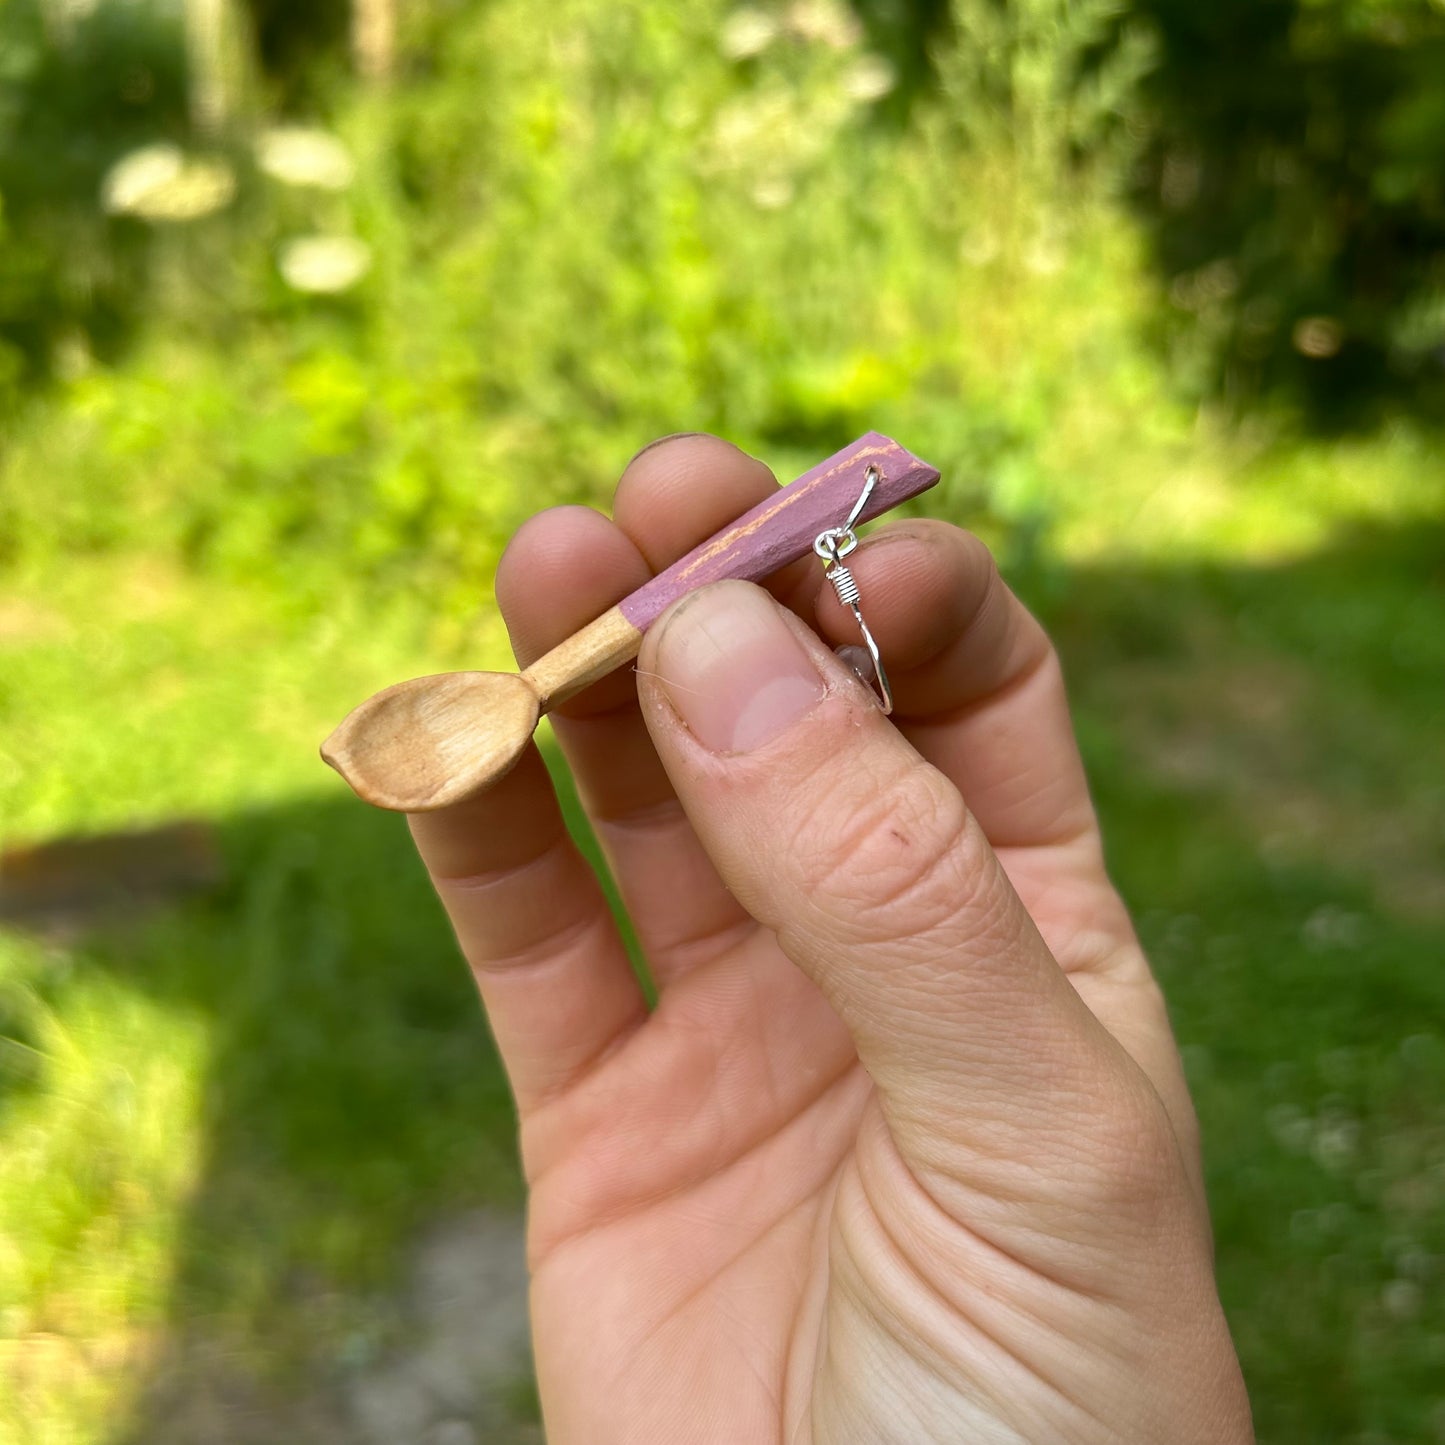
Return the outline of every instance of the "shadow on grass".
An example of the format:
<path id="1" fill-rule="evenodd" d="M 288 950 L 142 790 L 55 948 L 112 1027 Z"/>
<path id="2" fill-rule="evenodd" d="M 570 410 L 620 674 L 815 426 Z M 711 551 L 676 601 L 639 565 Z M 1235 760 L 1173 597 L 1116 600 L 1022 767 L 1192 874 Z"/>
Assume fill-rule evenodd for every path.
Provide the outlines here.
<path id="1" fill-rule="evenodd" d="M 1047 570 L 1020 582 L 1061 641 L 1117 879 L 1131 902 L 1169 997 L 1204 1125 L 1223 1291 L 1250 1380 L 1263 1441 L 1435 1438 L 1444 1426 L 1438 1387 L 1445 1351 L 1445 912 L 1429 881 L 1445 875 L 1445 793 L 1439 771 L 1445 644 L 1445 529 L 1437 525 L 1363 532 L 1307 560 L 1274 567 Z M 113 1442 L 268 1439 L 226 1391 L 264 1366 L 279 1397 L 362 1368 L 385 1350 L 398 1251 L 438 1209 L 483 1201 L 520 1204 L 510 1101 L 472 991 L 400 821 L 340 796 L 231 818 L 219 826 L 232 881 L 218 896 L 86 943 L 78 961 L 207 1020 L 212 1050 L 205 1090 L 206 1160 L 178 1247 L 167 1351 L 136 1416 Z M 208 1344 L 224 1358 L 208 1377 Z"/>
<path id="2" fill-rule="evenodd" d="M 1364 529 L 1308 559 L 1274 567 L 1079 571 L 1054 579 L 1041 608 L 1064 656 L 1114 874 L 1131 906 L 1168 999 L 1203 1127 L 1221 1287 L 1251 1388 L 1261 1442 L 1431 1440 L 1445 1430 L 1439 1383 L 1445 1358 L 1445 778 L 1440 740 L 1445 727 L 1445 526 Z"/>
<path id="3" fill-rule="evenodd" d="M 448 927 L 411 848 L 404 821 L 340 797 L 236 816 L 217 825 L 229 879 L 212 897 L 95 940 L 78 952 L 76 973 L 108 970 L 170 1011 L 203 1017 L 209 1049 L 202 1102 L 205 1158 L 176 1245 L 169 1321 L 134 1419 L 112 1437 L 117 1443 L 244 1442 L 292 1438 L 335 1442 L 355 1438 L 343 1402 L 348 1381 L 401 1345 L 400 1277 L 419 1232 L 442 1214 L 481 1203 L 515 1211 L 521 1204 L 512 1108 L 499 1062 Z"/>
<path id="4" fill-rule="evenodd" d="M 350 1384 L 409 1346 L 402 1274 L 420 1235 L 441 1218 L 480 1206 L 515 1215 L 522 1203 L 512 1102 L 469 977 L 400 817 L 368 809 L 338 788 L 337 795 L 239 814 L 213 825 L 226 880 L 206 897 L 95 926 L 72 945 L 65 974 L 44 990 L 46 1003 L 65 1012 L 67 989 L 103 980 L 158 1006 L 163 1017 L 202 1020 L 208 1049 L 201 1105 L 205 1155 L 174 1244 L 169 1318 L 133 1419 L 111 1437 L 118 1442 L 372 1441 L 377 1425 L 361 1430 Z M 507 1398 L 472 1402 L 482 1416 L 527 1416 L 518 1379 L 476 1381 Z M 564 777 L 564 808 L 595 863 L 599 855 Z M 459 1419 L 472 1412 L 463 1400 L 450 1413 Z"/>

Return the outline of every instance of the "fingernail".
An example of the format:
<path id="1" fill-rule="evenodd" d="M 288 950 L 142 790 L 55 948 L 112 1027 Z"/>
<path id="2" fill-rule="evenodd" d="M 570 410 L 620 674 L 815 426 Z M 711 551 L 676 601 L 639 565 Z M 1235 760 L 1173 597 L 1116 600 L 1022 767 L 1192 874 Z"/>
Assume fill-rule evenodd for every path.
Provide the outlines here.
<path id="1" fill-rule="evenodd" d="M 684 601 L 664 620 L 656 656 L 656 672 L 675 711 L 702 745 L 714 752 L 746 753 L 772 741 L 809 712 L 823 696 L 824 684 L 814 664 L 770 597 L 760 589 L 745 583 L 720 583 Z"/>
<path id="2" fill-rule="evenodd" d="M 682 439 L 706 435 L 706 433 L 695 431 L 683 431 L 678 433 L 668 434 L 650 441 L 638 450 L 627 463 L 628 468 L 647 453 L 654 449 Z"/>

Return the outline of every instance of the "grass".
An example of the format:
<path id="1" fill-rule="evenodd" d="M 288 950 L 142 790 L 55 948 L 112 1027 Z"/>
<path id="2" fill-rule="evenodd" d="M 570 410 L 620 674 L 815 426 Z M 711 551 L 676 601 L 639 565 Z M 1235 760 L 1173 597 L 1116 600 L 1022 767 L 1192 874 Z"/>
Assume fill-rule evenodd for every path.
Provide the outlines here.
<path id="1" fill-rule="evenodd" d="M 11 840 L 181 815 L 206 817 L 215 829 L 226 880 L 212 895 L 151 916 L 85 928 L 63 943 L 0 935 L 0 984 L 14 1036 L 0 1107 L 7 1166 L 0 1192 L 0 1294 L 17 1390 L 0 1392 L 14 1439 L 100 1439 L 97 1412 L 116 1420 L 125 1394 L 171 1347 L 223 1349 L 249 1369 L 315 1357 L 306 1342 L 317 1326 L 333 1351 L 366 1325 L 366 1295 L 387 1281 L 397 1245 L 428 1211 L 453 1197 L 517 1199 L 508 1099 L 472 995 L 399 819 L 353 807 L 314 755 L 325 728 L 381 678 L 442 664 L 416 601 L 379 611 L 365 630 L 312 605 L 216 588 L 151 568 L 71 569 L 48 590 L 32 585 L 8 600 L 0 704 L 7 769 L 5 831 Z M 58 1337 L 76 1344 L 63 1359 L 44 1342 Z"/>
<path id="2" fill-rule="evenodd" d="M 325 1371 L 362 1365 L 387 1345 L 376 1303 L 394 1283 L 406 1242 L 427 1219 L 479 1201 L 519 1201 L 510 1104 L 482 1019 L 398 819 L 365 811 L 319 769 L 313 745 L 342 709 L 382 680 L 495 653 L 498 639 L 437 632 L 423 597 L 378 604 L 304 578 L 280 595 L 112 561 L 30 578 L 0 599 L 6 837 L 12 840 L 184 814 L 210 820 L 225 863 L 225 883 L 208 895 L 130 920 L 102 920 L 59 939 L 0 933 L 0 993 L 9 1022 L 0 1110 L 0 1261 L 7 1432 L 20 1440 L 112 1442 L 153 1438 L 163 1401 L 221 1386 L 215 1369 L 286 1398 Z M 1152 554 L 1039 553 L 1018 580 L 1060 637 L 1117 873 L 1167 988 L 1203 1118 L 1225 1293 L 1266 1441 L 1431 1440 L 1445 1429 L 1437 1384 L 1445 1361 L 1445 973 L 1445 797 L 1436 768 L 1445 654 L 1440 524 L 1423 522 L 1407 485 L 1398 524 L 1362 523 L 1292 560 L 1223 562 L 1202 542 L 1181 562 Z"/>
<path id="3" fill-rule="evenodd" d="M 1445 1355 L 1445 1030 L 1445 892 L 1445 791 L 1437 768 L 1445 653 L 1445 584 L 1440 524 L 1362 529 L 1292 565 L 1075 572 L 1053 622 L 1073 671 L 1088 755 L 1118 876 L 1166 989 L 1204 1126 L 1221 1282 L 1265 1441 L 1429 1441 L 1445 1433 L 1440 1381 Z"/>

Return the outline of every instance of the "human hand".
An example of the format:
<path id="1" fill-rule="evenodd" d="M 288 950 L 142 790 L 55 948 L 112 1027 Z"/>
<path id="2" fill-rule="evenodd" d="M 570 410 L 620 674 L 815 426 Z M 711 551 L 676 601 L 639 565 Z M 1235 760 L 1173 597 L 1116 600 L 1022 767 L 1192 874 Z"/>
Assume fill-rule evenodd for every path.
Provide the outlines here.
<path id="1" fill-rule="evenodd" d="M 937 522 L 882 527 L 850 558 L 897 700 L 891 723 L 829 648 L 858 638 L 812 558 L 777 575 L 770 591 L 727 582 L 684 599 L 648 633 L 636 672 L 610 676 L 559 710 L 555 726 L 661 992 L 649 1014 L 597 882 L 569 839 L 536 748 L 490 792 L 411 825 L 476 978 L 517 1099 L 527 1181 L 534 1348 L 551 1445 L 688 1445 L 692 1442 L 1243 1442 L 1252 1439 L 1248 1403 L 1216 1291 L 1194 1116 L 1161 997 L 1105 867 L 1054 651 L 972 536 Z M 771 491 L 765 467 L 718 439 L 688 435 L 645 449 L 621 478 L 612 521 L 581 507 L 544 512 L 518 531 L 498 570 L 497 595 L 523 666 Z"/>

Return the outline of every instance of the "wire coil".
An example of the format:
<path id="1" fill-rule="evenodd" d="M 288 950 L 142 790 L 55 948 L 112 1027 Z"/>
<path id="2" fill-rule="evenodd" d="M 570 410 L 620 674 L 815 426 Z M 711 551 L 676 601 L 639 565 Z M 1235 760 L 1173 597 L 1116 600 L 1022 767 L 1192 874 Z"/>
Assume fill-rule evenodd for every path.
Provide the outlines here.
<path id="1" fill-rule="evenodd" d="M 841 562 L 828 567 L 826 575 L 833 585 L 841 602 L 846 606 L 855 607 L 860 603 L 861 595 L 857 582 L 849 568 Z"/>

